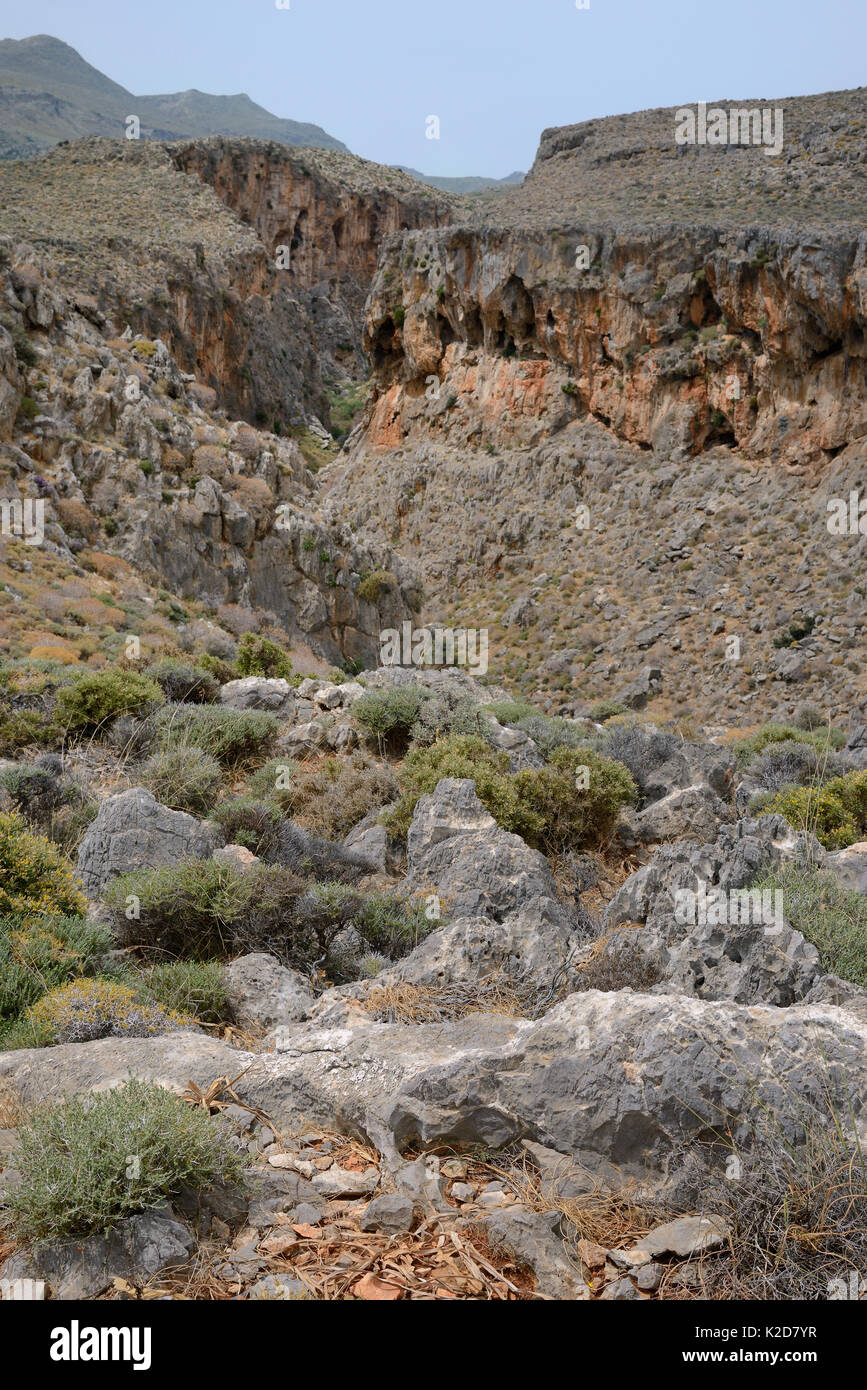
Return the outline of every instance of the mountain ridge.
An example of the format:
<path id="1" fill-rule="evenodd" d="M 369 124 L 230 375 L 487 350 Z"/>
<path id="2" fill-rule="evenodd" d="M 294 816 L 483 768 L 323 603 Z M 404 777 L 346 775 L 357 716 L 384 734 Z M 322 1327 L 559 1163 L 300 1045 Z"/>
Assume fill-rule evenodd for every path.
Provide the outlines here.
<path id="1" fill-rule="evenodd" d="M 0 39 L 0 158 L 21 158 L 44 152 L 60 141 L 87 135 L 123 136 L 128 116 L 139 116 L 144 138 L 173 139 L 218 134 L 274 139 L 291 146 L 311 146 L 348 152 L 347 146 L 317 125 L 278 117 L 254 102 L 246 93 L 227 95 L 204 93 L 193 87 L 175 94 L 135 95 L 90 64 L 72 46 L 50 35 L 36 35 L 20 40 Z"/>

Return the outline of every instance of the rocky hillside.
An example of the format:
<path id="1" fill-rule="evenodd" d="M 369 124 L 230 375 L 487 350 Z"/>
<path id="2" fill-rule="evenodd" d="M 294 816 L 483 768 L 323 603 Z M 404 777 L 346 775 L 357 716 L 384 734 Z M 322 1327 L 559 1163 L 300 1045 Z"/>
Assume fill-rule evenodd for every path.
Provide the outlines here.
<path id="1" fill-rule="evenodd" d="M 397 172 L 343 154 L 311 151 L 296 157 L 278 146 L 216 140 L 192 146 L 90 139 L 62 147 L 41 158 L 12 163 L 4 168 L 3 231 L 26 241 L 49 259 L 68 292 L 101 321 L 165 341 L 182 368 L 215 389 L 226 409 L 251 421 L 284 429 L 330 419 L 326 385 L 360 375 L 360 309 L 373 274 L 380 232 L 447 218 L 448 201 Z M 279 246 L 288 247 L 287 264 L 278 263 Z"/>
<path id="2" fill-rule="evenodd" d="M 0 1297 L 116 1300 L 818 1301 L 857 1297 L 867 1260 L 867 718 L 863 496 L 867 487 L 862 93 L 787 102 L 783 151 L 675 148 L 672 111 L 546 132 L 527 184 L 482 203 L 439 194 L 345 154 L 223 138 L 125 146 L 91 138 L 8 166 L 0 254 Z M 490 639 L 473 675 L 433 645 L 443 625 Z M 419 641 L 417 660 L 381 662 L 384 633 Z M 344 447 L 326 432 L 336 383 Z"/>
<path id="3" fill-rule="evenodd" d="M 375 391 L 363 435 L 327 475 L 335 503 L 421 560 L 433 616 L 492 630 L 499 679 L 518 679 L 522 690 L 568 711 L 659 669 L 660 713 L 741 718 L 747 710 L 791 712 L 803 681 L 832 708 L 863 699 L 863 533 L 828 534 L 828 503 L 864 489 L 867 385 L 865 345 L 865 95 L 860 91 L 784 101 L 784 144 L 779 156 L 758 147 L 676 145 L 674 108 L 546 132 L 525 185 L 455 217 L 452 226 L 390 238 L 368 302 L 365 342 L 375 368 Z"/>
<path id="4" fill-rule="evenodd" d="M 381 545 L 360 546 L 346 527 L 324 514 L 300 449 L 293 440 L 262 432 L 217 410 L 215 391 L 181 370 L 165 343 L 111 327 L 92 296 L 64 293 L 68 266 L 59 280 L 30 244 L 0 239 L 0 301 L 8 327 L 1 327 L 0 493 L 9 503 L 43 507 L 47 551 L 36 541 L 32 561 L 21 523 L 1 537 L 6 599 L 1 640 L 5 651 L 17 656 L 47 644 L 61 659 L 105 661 L 102 639 L 111 635 L 117 654 L 125 631 L 139 633 L 141 613 L 103 612 L 97 598 L 111 602 L 110 586 L 90 584 L 75 557 L 82 553 L 92 574 L 145 578 L 174 603 L 194 598 L 214 613 L 221 608 L 248 614 L 242 625 L 256 629 L 264 622 L 305 643 L 326 661 L 375 663 L 380 629 L 406 619 L 418 604 L 416 572 Z M 59 594 L 44 594 L 49 580 L 69 597 L 90 600 L 89 616 L 75 618 Z M 79 647 L 74 638 L 90 633 L 96 644 Z M 375 573 L 382 577 L 368 593 L 363 580 Z M 45 630 L 48 619 L 60 620 L 59 631 Z M 126 598 L 143 593 L 134 580 Z"/>
<path id="5" fill-rule="evenodd" d="M 221 134 L 280 141 L 286 144 L 343 150 L 347 147 L 316 125 L 277 118 L 244 95 L 216 96 L 194 90 L 158 96 L 136 96 L 85 61 L 71 46 L 49 35 L 36 35 L 20 40 L 0 39 L 0 158 L 26 158 L 42 152 L 59 142 L 93 135 L 117 139 L 124 137 L 130 115 L 138 117 L 141 138 L 163 140 Z"/>

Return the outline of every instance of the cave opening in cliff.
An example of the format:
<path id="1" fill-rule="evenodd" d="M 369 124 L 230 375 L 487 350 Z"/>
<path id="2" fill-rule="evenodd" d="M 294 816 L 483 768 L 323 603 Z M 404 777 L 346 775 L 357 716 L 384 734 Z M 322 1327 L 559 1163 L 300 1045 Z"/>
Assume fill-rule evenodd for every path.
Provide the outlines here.
<path id="1" fill-rule="evenodd" d="M 456 334 L 448 318 L 442 313 L 437 314 L 437 330 L 439 339 L 444 349 L 456 340 Z"/>
<path id="2" fill-rule="evenodd" d="M 335 241 L 336 248 L 339 250 L 343 249 L 345 237 L 345 222 L 343 217 L 338 217 L 332 225 L 332 229 Z"/>
<path id="3" fill-rule="evenodd" d="M 469 347 L 481 347 L 484 340 L 484 334 L 480 310 L 474 305 L 467 309 L 464 314 L 463 323 L 464 339 Z"/>
<path id="4" fill-rule="evenodd" d="M 308 221 L 308 214 L 306 209 L 301 209 L 296 220 L 290 245 L 291 260 L 294 265 L 296 253 L 303 249 L 307 237 Z"/>

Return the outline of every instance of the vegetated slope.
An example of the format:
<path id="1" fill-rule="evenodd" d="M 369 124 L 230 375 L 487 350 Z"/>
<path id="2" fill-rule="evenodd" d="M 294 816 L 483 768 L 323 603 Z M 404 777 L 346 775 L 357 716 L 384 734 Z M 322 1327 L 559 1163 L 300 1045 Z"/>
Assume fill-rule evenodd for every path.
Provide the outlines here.
<path id="1" fill-rule="evenodd" d="M 867 94 L 862 90 L 781 101 L 785 144 L 779 157 L 750 148 L 676 146 L 674 107 L 544 132 L 536 162 L 522 187 L 468 208 L 461 223 L 389 239 L 368 304 L 365 341 L 375 366 L 375 390 L 363 437 L 325 479 L 334 503 L 418 556 L 425 569 L 432 614 L 474 626 L 495 625 L 494 678 L 512 677 L 568 708 L 632 681 L 644 667 L 663 667 L 664 699 L 707 718 L 724 710 L 790 708 L 805 684 L 842 709 L 863 686 L 863 535 L 829 535 L 827 501 L 865 486 L 867 423 L 867 242 L 864 231 Z"/>
<path id="2" fill-rule="evenodd" d="M 22 158 L 41 152 L 58 142 L 91 135 L 119 138 L 125 135 L 127 117 L 138 115 L 142 137 L 162 140 L 219 133 L 280 141 L 289 145 L 304 145 L 343 150 L 347 147 L 316 125 L 275 117 L 244 94 L 225 96 L 212 95 L 195 90 L 157 96 L 136 96 L 87 63 L 74 48 L 49 35 L 34 35 L 22 40 L 0 40 L 0 158 Z"/>

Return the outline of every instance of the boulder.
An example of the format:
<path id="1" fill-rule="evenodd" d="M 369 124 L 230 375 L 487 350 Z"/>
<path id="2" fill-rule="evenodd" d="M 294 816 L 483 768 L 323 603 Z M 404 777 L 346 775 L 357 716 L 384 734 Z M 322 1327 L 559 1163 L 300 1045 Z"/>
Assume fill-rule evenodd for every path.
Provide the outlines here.
<path id="1" fill-rule="evenodd" d="M 834 873 L 843 886 L 862 894 L 867 894 L 867 841 L 862 841 L 837 851 L 828 854 L 824 864 Z"/>
<path id="2" fill-rule="evenodd" d="M 224 968 L 224 980 L 226 985 L 229 1005 L 235 1022 L 242 1027 L 271 1029 L 304 1019 L 316 1000 L 316 995 L 309 981 L 298 972 L 282 966 L 274 956 L 266 953 L 250 953 L 236 959 Z"/>
<path id="3" fill-rule="evenodd" d="M 20 1095 L 25 1105 L 42 1100 L 58 1100 L 67 1095 L 79 1095 L 120 1085 L 131 1077 L 152 1081 L 178 1093 L 182 1093 L 190 1079 L 201 1088 L 207 1088 L 215 1078 L 223 1075 L 234 1076 L 244 1064 L 244 1054 L 226 1044 L 202 1034 L 186 1032 L 157 1037 L 132 1039 L 108 1038 L 86 1043 L 65 1044 L 44 1049 L 22 1049 L 0 1054 L 0 1074 Z"/>
<path id="4" fill-rule="evenodd" d="M 228 682 L 221 687 L 219 694 L 220 704 L 239 710 L 255 709 L 273 711 L 282 715 L 291 714 L 295 703 L 293 689 L 285 679 L 251 676 Z"/>
<path id="5" fill-rule="evenodd" d="M 78 852 L 78 872 L 88 896 L 96 897 L 111 878 L 136 870 L 154 868 L 174 863 L 183 858 L 209 858 L 221 841 L 216 826 L 200 822 L 191 815 L 162 806 L 149 791 L 139 786 L 103 800 L 96 818 L 85 833 Z"/>
<path id="6" fill-rule="evenodd" d="M 660 669 L 652 667 L 644 667 L 634 681 L 617 691 L 615 698 L 630 708 L 636 710 L 643 709 L 649 701 L 662 691 L 662 673 Z"/>
<path id="7" fill-rule="evenodd" d="M 190 1079 L 204 1087 L 222 1074 L 234 1078 L 239 1099 L 262 1110 L 281 1133 L 299 1125 L 319 1125 L 366 1136 L 392 1165 L 409 1145 L 480 1144 L 496 1149 L 523 1137 L 565 1155 L 596 1155 L 619 1168 L 627 1166 L 658 1184 L 667 1171 L 672 1153 L 694 1140 L 705 1162 L 714 1161 L 706 1140 L 711 1132 L 723 1131 L 740 1153 L 753 1145 L 757 1117 L 770 1114 L 781 1143 L 802 1143 L 805 1124 L 827 1125 L 830 1107 L 863 1137 L 867 1120 L 867 1023 L 842 1007 L 800 1004 L 784 1009 L 624 991 L 574 993 L 536 1021 L 477 1013 L 455 1023 L 408 1026 L 372 1023 L 325 1029 L 307 1021 L 285 1028 L 279 1053 L 249 1054 L 191 1033 L 155 1039 L 120 1039 L 0 1054 L 0 1075 L 28 1101 L 105 1088 L 135 1074 L 181 1091 Z M 292 1180 L 298 1200 L 311 1200 L 299 1174 L 279 1173 Z"/>
<path id="8" fill-rule="evenodd" d="M 651 860 L 626 879 L 605 910 L 604 927 L 611 933 L 622 924 L 643 924 L 644 931 L 618 933 L 605 948 L 606 955 L 626 950 L 635 962 L 640 956 L 660 977 L 653 991 L 678 992 L 707 999 L 727 999 L 740 1003 L 768 1002 L 782 1007 L 803 999 L 822 974 L 817 950 L 786 922 L 777 900 L 746 901 L 742 896 L 761 868 L 794 858 L 811 846 L 778 816 L 721 825 L 714 842 L 702 844 L 690 838 L 658 849 Z M 714 896 L 725 899 L 722 913 L 713 909 L 702 916 L 697 904 L 692 922 L 679 916 L 679 896 L 685 889 L 710 903 Z"/>
<path id="9" fill-rule="evenodd" d="M 846 1011 L 827 1006 L 753 1007 L 681 997 L 636 994 L 624 991 L 573 994 L 535 1022 L 489 1015 L 472 1015 L 456 1023 L 414 1026 L 379 1024 L 329 1029 L 303 1023 L 285 1032 L 281 1053 L 257 1057 L 237 1088 L 282 1127 L 302 1122 L 333 1124 L 363 1132 L 386 1153 L 413 1144 L 478 1143 L 497 1148 L 524 1136 L 566 1155 L 592 1154 L 658 1179 L 666 1170 L 672 1151 L 723 1126 L 740 1152 L 753 1144 L 757 1114 L 772 1112 L 781 1141 L 800 1142 L 807 1119 L 827 1125 L 830 1103 L 862 1130 L 867 1120 L 867 1025 Z"/>
<path id="10" fill-rule="evenodd" d="M 45 1281 L 56 1300 L 94 1299 L 108 1289 L 117 1277 L 139 1287 L 162 1269 L 184 1264 L 190 1258 L 195 1242 L 188 1228 L 175 1219 L 169 1207 L 149 1211 L 124 1219 L 107 1235 L 50 1242 L 31 1252 L 20 1251 L 10 1257 L 0 1269 L 0 1278 L 13 1280 L 27 1278 Z"/>
<path id="11" fill-rule="evenodd" d="M 616 827 L 619 839 L 627 847 L 679 839 L 688 834 L 697 835 L 708 840 L 714 838 L 721 823 L 734 821 L 734 813 L 707 788 L 699 786 L 675 790 L 653 802 L 642 811 L 623 811 Z"/>

